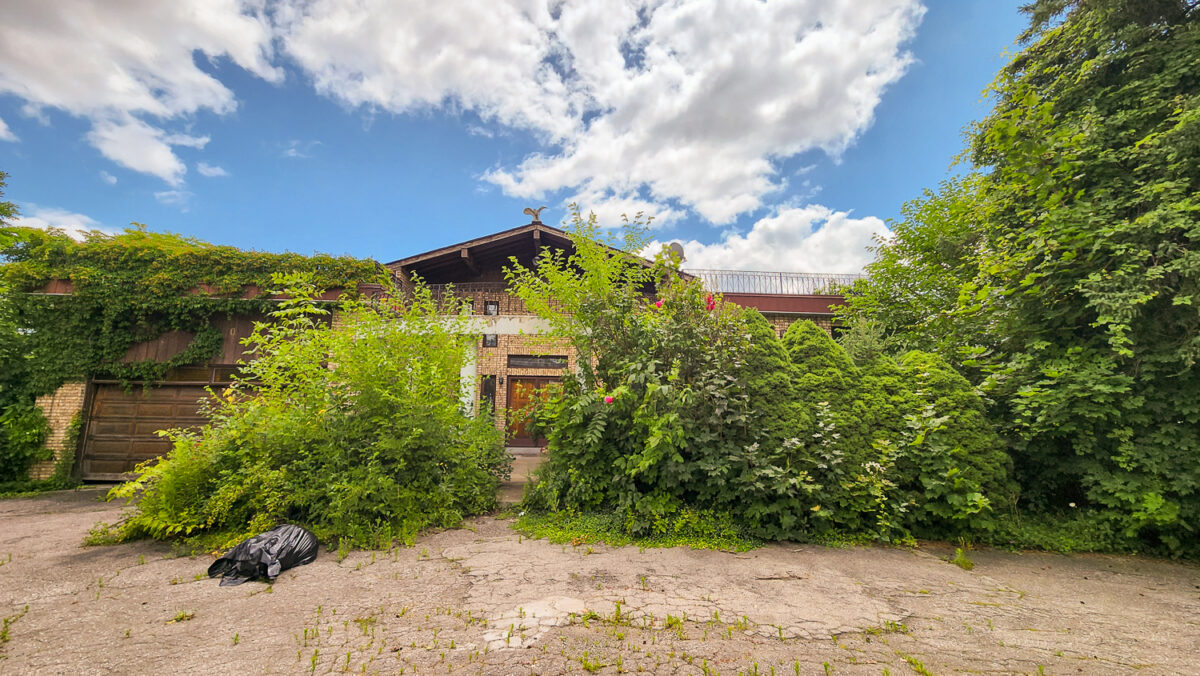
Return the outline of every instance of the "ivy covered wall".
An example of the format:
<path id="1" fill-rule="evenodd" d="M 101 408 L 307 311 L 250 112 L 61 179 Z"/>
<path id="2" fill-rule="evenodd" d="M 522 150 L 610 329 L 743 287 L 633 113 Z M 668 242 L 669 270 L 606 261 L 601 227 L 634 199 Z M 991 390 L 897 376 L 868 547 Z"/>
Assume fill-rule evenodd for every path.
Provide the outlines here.
<path id="1" fill-rule="evenodd" d="M 115 235 L 93 232 L 80 242 L 58 231 L 12 228 L 6 231 L 14 237 L 0 248 L 0 413 L 31 408 L 36 397 L 50 395 L 66 383 L 81 382 L 91 378 L 115 379 L 127 384 L 158 381 L 176 366 L 208 363 L 221 352 L 223 335 L 214 323 L 236 317 L 265 315 L 276 305 L 269 295 L 272 273 L 308 272 L 318 288 L 356 290 L 359 283 L 376 281 L 387 272 L 374 261 L 320 254 L 311 256 L 246 251 L 167 233 L 152 233 L 140 225 Z M 8 453 L 10 441 L 34 436 L 45 439 L 45 422 L 38 415 L 5 416 L 39 426 L 26 434 L 6 423 L 0 431 L 0 465 L 19 463 L 23 468 L 9 467 L 5 474 L 23 477 L 32 461 L 46 459 L 31 452 Z M 181 350 L 165 359 L 141 358 L 146 352 L 129 348 L 174 332 L 192 337 Z"/>

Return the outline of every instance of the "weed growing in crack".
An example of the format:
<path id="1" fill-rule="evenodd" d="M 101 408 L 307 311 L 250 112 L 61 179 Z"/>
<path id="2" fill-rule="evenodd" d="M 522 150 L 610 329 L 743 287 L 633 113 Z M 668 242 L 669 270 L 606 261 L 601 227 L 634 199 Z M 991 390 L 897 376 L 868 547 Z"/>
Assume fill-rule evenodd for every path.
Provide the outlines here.
<path id="1" fill-rule="evenodd" d="M 181 610 L 170 620 L 166 624 L 179 623 L 192 620 L 196 616 L 195 612 L 189 612 Z"/>
<path id="2" fill-rule="evenodd" d="M 10 639 L 10 627 L 28 612 L 29 606 L 25 605 L 21 611 L 15 615 L 3 618 L 0 628 L 0 645 L 7 643 Z"/>
<path id="3" fill-rule="evenodd" d="M 897 651 L 897 655 L 903 658 L 918 675 L 923 676 L 933 676 L 932 672 L 917 658 L 914 656 L 905 654 Z"/>

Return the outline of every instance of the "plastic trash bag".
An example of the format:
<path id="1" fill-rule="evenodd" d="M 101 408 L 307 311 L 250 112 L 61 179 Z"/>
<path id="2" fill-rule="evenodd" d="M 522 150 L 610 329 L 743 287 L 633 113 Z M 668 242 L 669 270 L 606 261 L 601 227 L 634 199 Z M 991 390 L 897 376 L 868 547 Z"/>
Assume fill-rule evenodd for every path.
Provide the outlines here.
<path id="1" fill-rule="evenodd" d="M 224 554 L 208 568 L 209 578 L 221 576 L 220 586 L 238 585 L 254 579 L 265 579 L 272 582 L 283 571 L 296 566 L 307 564 L 316 559 L 318 552 L 318 541 L 312 533 L 301 527 L 293 525 L 282 525 L 256 536 L 246 539 Z"/>

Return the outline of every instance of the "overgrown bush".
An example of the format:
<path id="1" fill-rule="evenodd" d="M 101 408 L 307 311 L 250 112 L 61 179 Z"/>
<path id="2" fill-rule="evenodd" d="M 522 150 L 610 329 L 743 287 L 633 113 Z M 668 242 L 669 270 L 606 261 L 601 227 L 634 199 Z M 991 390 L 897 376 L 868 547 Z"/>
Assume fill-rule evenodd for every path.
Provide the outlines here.
<path id="1" fill-rule="evenodd" d="M 980 385 L 992 404 L 989 413 L 1011 451 L 1021 489 L 1021 508 L 1039 518 L 1084 512 L 1122 540 L 1120 548 L 1200 557 L 1200 320 L 1200 226 L 1200 81 L 1193 74 L 1200 57 L 1200 3 L 1169 0 L 1033 0 L 1024 8 L 1031 20 L 1019 46 L 986 93 L 993 109 L 968 130 L 965 175 L 908 204 L 862 280 L 852 287 L 842 316 L 881 324 L 893 345 L 938 351 Z"/>
<path id="2" fill-rule="evenodd" d="M 253 356 L 233 385 L 208 406 L 212 422 L 198 431 L 170 430 L 173 447 L 163 460 L 140 465 L 138 478 L 113 490 L 113 497 L 141 498 L 121 528 L 124 538 L 146 535 L 157 538 L 206 535 L 228 543 L 286 521 L 310 527 L 323 541 L 360 546 L 387 546 L 395 537 L 409 542 L 421 528 L 456 526 L 465 516 L 493 509 L 497 486 L 511 468 L 500 433 L 487 416 L 469 417 L 460 405 L 460 369 L 472 343 L 462 316 L 445 316 L 422 285 L 409 297 L 370 303 L 346 301 L 335 326 L 313 300 L 313 285 L 296 275 L 276 278 L 295 300 L 283 302 L 270 323 L 258 325 L 249 341 Z"/>
<path id="3" fill-rule="evenodd" d="M 0 483 L 20 481 L 27 481 L 30 468 L 34 463 L 51 457 L 49 450 L 43 446 L 49 428 L 41 409 L 32 403 L 19 401 L 7 405 L 0 413 Z"/>
<path id="4" fill-rule="evenodd" d="M 548 440 L 549 458 L 526 497 L 527 510 L 596 515 L 605 524 L 618 517 L 627 535 L 650 538 L 668 533 L 681 514 L 707 514 L 714 522 L 728 519 L 758 538 L 800 540 L 837 537 L 907 540 L 913 535 L 948 536 L 995 529 L 997 515 L 1010 506 L 1014 495 L 1007 455 L 983 413 L 983 403 L 971 385 L 935 356 L 916 352 L 898 363 L 881 353 L 860 366 L 823 329 L 808 321 L 794 322 L 781 340 L 758 312 L 724 304 L 695 282 L 682 279 L 664 255 L 651 267 L 598 242 L 595 224 L 575 214 L 573 238 L 577 254 L 543 257 L 535 270 L 512 269 L 509 279 L 528 307 L 537 309 L 584 355 L 592 355 L 534 415 Z M 568 299 L 560 315 L 550 298 Z M 576 515 L 555 523 L 582 523 Z"/>
<path id="5" fill-rule="evenodd" d="M 746 339 L 740 308 L 711 304 L 699 285 L 665 280 L 658 301 L 640 299 L 641 307 L 621 318 L 622 331 L 608 335 L 625 346 L 621 351 L 601 347 L 604 358 L 564 384 L 562 392 L 538 411 L 538 423 L 547 436 L 550 458 L 530 499 L 532 503 L 549 509 L 569 508 L 582 510 L 615 509 L 625 516 L 628 533 L 649 536 L 686 505 L 701 504 L 720 509 L 730 509 L 734 497 L 728 487 L 740 478 L 739 454 L 753 439 L 748 397 L 731 375 L 745 351 Z M 616 323 L 609 306 L 595 310 L 597 324 Z"/>

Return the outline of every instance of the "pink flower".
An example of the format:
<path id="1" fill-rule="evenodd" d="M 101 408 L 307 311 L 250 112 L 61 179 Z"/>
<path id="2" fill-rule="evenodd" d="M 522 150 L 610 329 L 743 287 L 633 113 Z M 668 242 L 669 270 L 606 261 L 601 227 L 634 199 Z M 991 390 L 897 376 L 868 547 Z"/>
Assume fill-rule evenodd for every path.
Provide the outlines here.
<path id="1" fill-rule="evenodd" d="M 660 308 L 663 306 L 663 301 L 660 299 L 655 302 L 655 307 Z"/>
<path id="2" fill-rule="evenodd" d="M 711 293 L 706 296 L 705 303 L 706 310 L 711 311 L 715 309 L 715 301 L 713 296 Z"/>
<path id="3" fill-rule="evenodd" d="M 615 398 L 610 395 L 604 397 L 605 404 L 609 404 L 613 403 L 614 399 Z"/>

